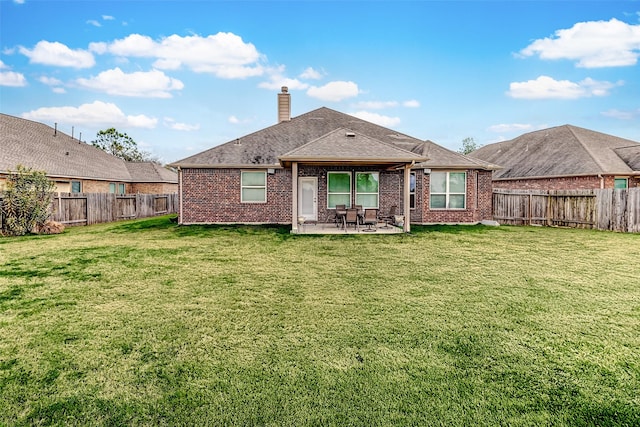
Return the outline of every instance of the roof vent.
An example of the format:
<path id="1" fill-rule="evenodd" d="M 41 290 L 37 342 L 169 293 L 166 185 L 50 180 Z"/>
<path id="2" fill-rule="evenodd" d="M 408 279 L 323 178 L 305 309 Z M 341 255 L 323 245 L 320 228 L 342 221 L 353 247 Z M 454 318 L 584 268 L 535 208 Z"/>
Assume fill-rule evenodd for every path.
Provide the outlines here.
<path id="1" fill-rule="evenodd" d="M 345 136 L 349 138 L 353 138 L 357 135 L 353 132 L 347 132 L 346 131 Z"/>

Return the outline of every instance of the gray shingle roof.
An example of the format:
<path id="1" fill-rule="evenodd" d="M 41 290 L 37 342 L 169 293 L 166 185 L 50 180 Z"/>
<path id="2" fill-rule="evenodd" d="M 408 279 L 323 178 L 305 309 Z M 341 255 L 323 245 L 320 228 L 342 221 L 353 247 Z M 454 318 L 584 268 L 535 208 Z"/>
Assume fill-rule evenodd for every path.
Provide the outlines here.
<path id="1" fill-rule="evenodd" d="M 335 130 L 293 150 L 281 156 L 279 160 L 290 161 L 307 161 L 350 162 L 400 162 L 423 161 L 426 157 L 397 147 L 392 145 L 344 128 L 339 128 Z"/>
<path id="2" fill-rule="evenodd" d="M 160 165 L 150 162 L 124 162 L 131 176 L 131 181 L 139 183 L 177 183 L 178 181 L 177 173 L 167 169 Z"/>
<path id="3" fill-rule="evenodd" d="M 502 166 L 501 170 L 494 172 L 494 179 L 505 179 L 556 176 L 566 176 L 604 174 L 615 175 L 627 175 L 640 171 L 633 164 L 633 154 L 640 145 L 633 141 L 570 125 L 561 126 L 527 133 L 508 141 L 483 146 L 469 155 L 471 157 Z M 620 151 L 623 147 L 627 147 L 630 163 L 626 162 Z"/>
<path id="4" fill-rule="evenodd" d="M 97 148 L 73 138 L 66 134 L 44 124 L 0 113 L 0 172 L 14 171 L 19 164 L 35 169 L 45 171 L 48 176 L 56 178 L 69 178 L 116 181 L 125 182 L 170 182 L 177 183 L 177 174 L 171 171 L 161 172 L 157 171 L 155 166 L 141 166 L 147 162 L 133 166 L 133 176 L 126 162 Z M 172 174 L 174 179 L 169 179 Z"/>
<path id="5" fill-rule="evenodd" d="M 455 167 L 486 168 L 490 167 L 487 163 L 460 155 L 428 141 L 424 141 L 328 108 L 323 107 L 228 142 L 184 159 L 172 163 L 171 165 L 185 168 L 210 167 L 221 167 L 280 166 L 279 158 L 292 153 L 297 149 L 313 141 L 319 141 L 313 147 L 319 157 L 331 150 L 319 148 L 321 143 L 326 143 L 329 147 L 336 143 L 339 133 L 346 129 L 360 136 L 349 141 L 359 144 L 366 139 L 379 149 L 390 146 L 415 154 L 417 159 L 429 158 L 424 167 Z M 377 159 L 383 158 L 383 152 L 371 153 Z M 347 154 L 348 147 L 344 146 L 340 150 Z M 340 130 L 333 137 L 328 134 Z M 397 156 L 399 152 L 395 150 L 392 155 Z"/>

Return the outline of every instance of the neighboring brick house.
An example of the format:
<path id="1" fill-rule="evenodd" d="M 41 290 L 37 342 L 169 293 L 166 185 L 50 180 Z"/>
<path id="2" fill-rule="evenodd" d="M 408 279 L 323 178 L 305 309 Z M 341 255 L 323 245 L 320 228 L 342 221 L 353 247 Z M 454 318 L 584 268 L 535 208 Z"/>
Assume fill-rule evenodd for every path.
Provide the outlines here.
<path id="1" fill-rule="evenodd" d="M 56 185 L 55 191 L 66 193 L 152 193 L 157 194 L 177 193 L 178 185 L 177 173 L 150 162 L 126 162 L 97 148 L 76 139 L 44 124 L 0 113 L 0 191 L 3 187 L 6 175 L 20 165 L 44 172 Z"/>
<path id="2" fill-rule="evenodd" d="M 290 95 L 284 86 L 278 97 L 278 117 L 279 123 L 171 164 L 179 170 L 180 194 L 180 208 L 179 223 L 184 224 L 213 223 L 266 223 L 291 224 L 293 233 L 298 231 L 298 217 L 304 217 L 306 221 L 323 221 L 337 204 L 359 204 L 385 212 L 395 205 L 400 216 L 409 211 L 411 221 L 404 221 L 404 231 L 410 231 L 410 224 L 451 223 L 475 223 L 492 219 L 491 165 L 445 149 L 432 142 L 417 139 L 340 112 L 323 107 L 294 118 L 290 117 Z"/>
<path id="3" fill-rule="evenodd" d="M 493 172 L 493 188 L 547 190 L 559 190 L 613 188 L 628 188 L 640 186 L 640 143 L 633 141 L 570 125 L 565 125 L 524 134 L 512 140 L 483 146 L 469 155 L 473 158 L 500 165 L 501 169 Z"/>

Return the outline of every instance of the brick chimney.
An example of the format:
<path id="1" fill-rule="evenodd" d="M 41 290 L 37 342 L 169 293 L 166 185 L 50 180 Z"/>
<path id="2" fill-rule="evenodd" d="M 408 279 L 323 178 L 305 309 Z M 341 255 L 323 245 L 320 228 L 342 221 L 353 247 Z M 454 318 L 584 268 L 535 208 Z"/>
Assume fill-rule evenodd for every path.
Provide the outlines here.
<path id="1" fill-rule="evenodd" d="M 290 95 L 288 92 L 288 87 L 284 86 L 281 89 L 281 93 L 278 94 L 278 123 L 286 121 L 290 121 L 291 117 L 291 102 Z"/>

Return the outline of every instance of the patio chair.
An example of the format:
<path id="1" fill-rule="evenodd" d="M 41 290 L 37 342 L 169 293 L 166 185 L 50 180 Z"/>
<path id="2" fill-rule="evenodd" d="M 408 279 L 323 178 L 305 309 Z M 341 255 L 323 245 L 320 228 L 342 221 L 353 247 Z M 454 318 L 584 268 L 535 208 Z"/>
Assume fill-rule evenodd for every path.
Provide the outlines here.
<path id="1" fill-rule="evenodd" d="M 397 209 L 397 205 L 392 205 L 394 206 L 391 206 L 388 213 L 380 216 L 379 218 L 382 222 L 383 220 L 385 224 L 385 226 L 381 228 L 391 228 L 389 224 L 394 222 Z"/>
<path id="2" fill-rule="evenodd" d="M 368 226 L 362 231 L 371 232 L 377 232 L 378 214 L 378 209 L 364 209 L 364 215 L 363 224 Z"/>
<path id="3" fill-rule="evenodd" d="M 345 218 L 346 212 L 347 209 L 345 204 L 338 204 L 340 205 L 336 205 L 335 212 L 335 221 L 336 227 L 342 226 L 346 226 L 345 222 Z"/>
<path id="4" fill-rule="evenodd" d="M 345 225 L 347 226 L 350 224 L 354 224 L 355 230 L 358 231 L 359 220 L 357 212 L 357 209 L 353 208 L 351 208 L 346 210 L 345 221 Z M 345 233 L 346 231 L 346 226 L 345 228 Z"/>

